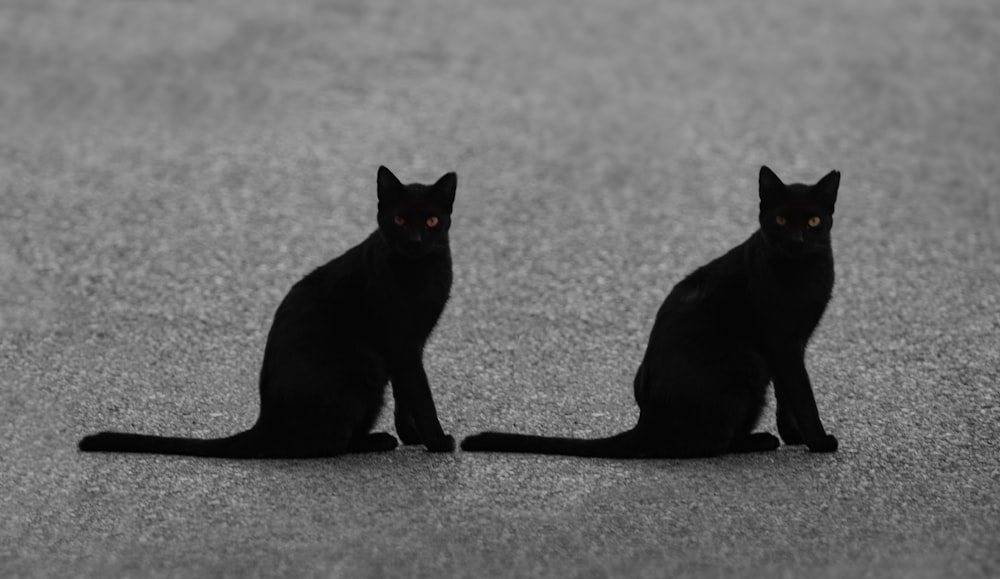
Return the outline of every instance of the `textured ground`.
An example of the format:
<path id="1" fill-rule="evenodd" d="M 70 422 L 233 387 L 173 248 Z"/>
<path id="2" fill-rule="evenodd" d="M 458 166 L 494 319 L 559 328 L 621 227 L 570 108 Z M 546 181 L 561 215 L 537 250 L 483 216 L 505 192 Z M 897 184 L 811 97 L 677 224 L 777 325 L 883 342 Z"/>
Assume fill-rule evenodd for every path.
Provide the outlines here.
<path id="1" fill-rule="evenodd" d="M 389 0 L 149 2 L 14 0 L 0 12 L 0 576 L 528 576 L 995 577 L 1000 575 L 1000 162 L 1000 6 L 985 0 L 762 1 L 393 2 Z M 457 436 L 490 427 L 598 437 L 633 425 L 631 382 L 658 304 L 684 273 L 744 239 L 755 226 L 757 168 L 766 162 L 787 180 L 813 181 L 834 167 L 844 173 L 834 232 L 839 286 L 808 356 L 821 414 L 842 448 L 833 456 L 794 450 L 713 460 L 632 462 L 493 455 L 431 455 L 415 449 L 332 460 L 253 462 L 79 454 L 73 444 L 86 433 L 104 427 L 208 436 L 248 427 L 257 413 L 255 377 L 270 316 L 286 289 L 302 274 L 362 239 L 374 226 L 374 175 L 382 162 L 406 180 L 430 180 L 451 169 L 460 175 L 454 230 L 455 293 L 426 357 L 442 423 Z"/>

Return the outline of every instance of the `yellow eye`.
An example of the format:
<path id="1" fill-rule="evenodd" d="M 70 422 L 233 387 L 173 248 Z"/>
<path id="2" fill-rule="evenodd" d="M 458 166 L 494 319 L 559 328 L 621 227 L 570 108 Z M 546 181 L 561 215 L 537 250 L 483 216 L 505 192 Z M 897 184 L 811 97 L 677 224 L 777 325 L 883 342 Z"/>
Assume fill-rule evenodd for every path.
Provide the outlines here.
<path id="1" fill-rule="evenodd" d="M 775 220 L 778 225 L 784 225 L 787 223 L 787 219 L 783 216 L 779 215 L 780 216 L 776 216 Z"/>
<path id="2" fill-rule="evenodd" d="M 393 219 L 394 223 L 399 226 L 401 226 L 405 224 L 405 220 L 402 216 L 398 215 L 396 215 Z"/>
<path id="3" fill-rule="evenodd" d="M 818 216 L 813 216 L 807 222 L 810 227 L 816 227 L 820 224 L 821 220 Z"/>
<path id="4" fill-rule="evenodd" d="M 431 228 L 435 227 L 439 224 L 439 219 L 435 216 L 430 216 L 432 217 L 428 217 L 426 221 L 426 225 Z"/>

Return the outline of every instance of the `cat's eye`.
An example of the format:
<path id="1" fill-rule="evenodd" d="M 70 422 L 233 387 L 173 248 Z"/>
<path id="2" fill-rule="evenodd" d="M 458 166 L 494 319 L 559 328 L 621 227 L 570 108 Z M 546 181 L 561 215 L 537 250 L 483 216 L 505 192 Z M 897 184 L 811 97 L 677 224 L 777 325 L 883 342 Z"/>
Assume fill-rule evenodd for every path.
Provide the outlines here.
<path id="1" fill-rule="evenodd" d="M 820 224 L 821 220 L 819 216 L 813 216 L 807 222 L 810 227 L 816 227 Z"/>
<path id="2" fill-rule="evenodd" d="M 787 219 L 783 216 L 780 215 L 776 216 L 775 220 L 778 225 L 784 225 L 787 223 Z"/>
<path id="3" fill-rule="evenodd" d="M 397 226 L 401 226 L 405 224 L 405 220 L 402 216 L 398 215 L 394 216 L 393 221 Z"/>
<path id="4" fill-rule="evenodd" d="M 426 219 L 426 225 L 431 228 L 435 227 L 439 224 L 439 219 L 435 216 L 431 216 Z"/>

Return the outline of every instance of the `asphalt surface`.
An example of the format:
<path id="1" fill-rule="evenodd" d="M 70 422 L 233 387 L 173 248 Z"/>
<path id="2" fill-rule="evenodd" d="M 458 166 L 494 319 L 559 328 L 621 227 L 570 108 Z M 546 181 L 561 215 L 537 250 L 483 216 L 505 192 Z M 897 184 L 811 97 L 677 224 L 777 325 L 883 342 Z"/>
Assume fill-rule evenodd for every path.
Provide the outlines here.
<path id="1" fill-rule="evenodd" d="M 141 2 L 28 0 L 0 5 L 0 577 L 322 576 L 327 577 L 1000 577 L 1000 258 L 1000 113 L 1000 4 L 969 0 L 614 2 L 277 1 Z M 327 460 L 251 462 L 77 453 L 79 436 L 103 428 L 209 436 L 247 428 L 257 415 L 256 376 L 269 320 L 282 295 L 301 275 L 359 241 L 374 228 L 375 170 L 381 163 L 407 181 L 429 181 L 452 169 L 460 175 L 453 234 L 456 277 L 453 298 L 425 356 L 442 424 L 457 437 L 488 428 L 584 436 L 603 436 L 634 424 L 631 383 L 659 302 L 685 273 L 744 239 L 755 227 L 757 169 L 766 163 L 788 181 L 813 181 L 834 168 L 843 172 L 834 233 L 839 284 L 808 356 L 821 415 L 842 448 L 833 456 L 798 450 L 706 460 L 637 462 L 474 454 L 434 455 L 415 449 Z M 770 409 L 761 427 L 775 431 Z"/>

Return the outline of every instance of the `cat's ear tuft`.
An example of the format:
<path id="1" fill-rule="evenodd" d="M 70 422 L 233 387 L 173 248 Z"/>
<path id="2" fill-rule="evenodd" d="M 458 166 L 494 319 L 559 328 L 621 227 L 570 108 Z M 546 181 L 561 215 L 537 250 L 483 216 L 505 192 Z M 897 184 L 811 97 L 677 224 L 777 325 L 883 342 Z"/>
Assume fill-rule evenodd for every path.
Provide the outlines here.
<path id="1" fill-rule="evenodd" d="M 384 166 L 380 166 L 377 175 L 377 188 L 379 201 L 389 196 L 395 197 L 403 188 L 402 184 L 390 170 Z"/>
<path id="2" fill-rule="evenodd" d="M 836 202 L 840 181 L 840 171 L 833 170 L 817 182 L 814 186 L 814 190 L 832 215 L 834 208 Z"/>
<path id="3" fill-rule="evenodd" d="M 449 213 L 452 208 L 457 188 L 457 175 L 453 172 L 449 172 L 442 176 L 432 187 L 433 192 L 438 199 L 447 206 Z"/>
<path id="4" fill-rule="evenodd" d="M 759 177 L 759 193 L 761 204 L 770 204 L 776 201 L 781 193 L 785 190 L 785 185 L 769 167 L 765 166 L 761 166 Z"/>

